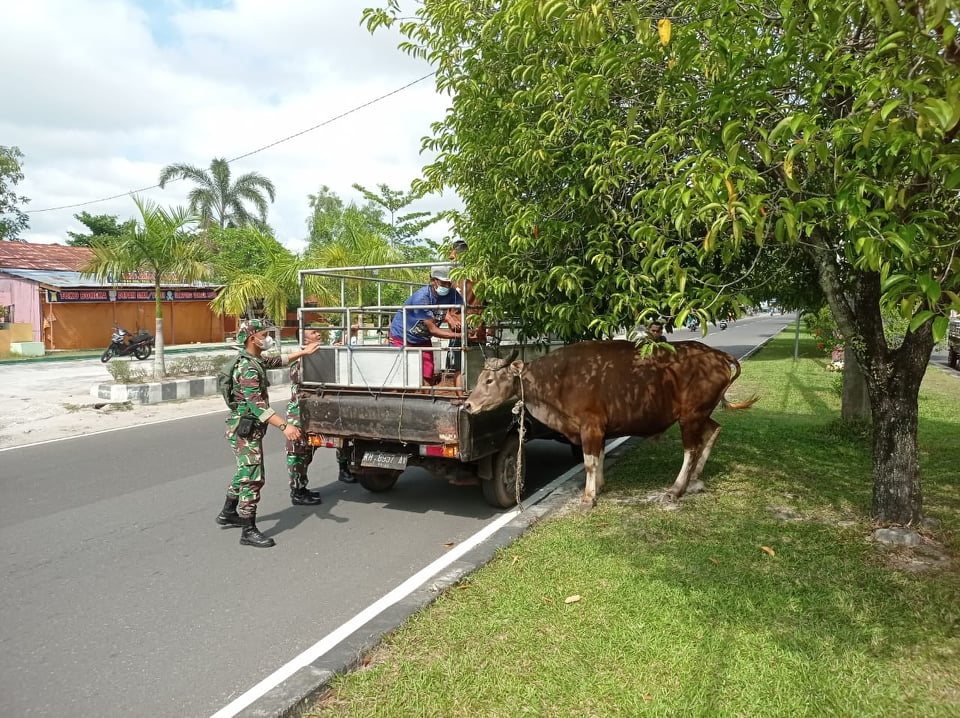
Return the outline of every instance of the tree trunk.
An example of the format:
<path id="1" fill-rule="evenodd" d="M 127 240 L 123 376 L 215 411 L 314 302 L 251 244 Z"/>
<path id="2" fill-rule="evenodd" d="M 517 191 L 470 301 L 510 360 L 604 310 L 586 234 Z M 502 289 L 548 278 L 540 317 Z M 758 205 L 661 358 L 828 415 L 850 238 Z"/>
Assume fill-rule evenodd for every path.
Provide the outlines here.
<path id="1" fill-rule="evenodd" d="M 918 417 L 918 406 L 916 397 L 911 401 L 908 397 L 888 394 L 873 401 L 873 478 L 872 514 L 874 519 L 884 524 L 916 525 L 922 519 L 922 496 L 917 435 Z"/>
<path id="2" fill-rule="evenodd" d="M 871 407 L 868 390 L 863 373 L 853 351 L 845 351 L 844 356 L 843 381 L 841 417 L 844 422 L 871 421 Z"/>
<path id="3" fill-rule="evenodd" d="M 909 342 L 900 347 L 891 363 L 877 363 L 872 371 L 865 377 L 870 391 L 873 426 L 873 478 L 872 515 L 875 520 L 884 524 L 917 525 L 922 518 L 922 497 L 918 439 L 919 391 L 932 348 L 931 329 L 927 324 L 916 334 L 907 336 Z"/>
<path id="4" fill-rule="evenodd" d="M 154 379 L 162 379 L 165 375 L 164 345 L 163 336 L 163 321 L 162 317 L 157 317 L 155 325 L 154 370 Z"/>
<path id="5" fill-rule="evenodd" d="M 156 317 L 155 326 L 155 344 L 154 379 L 162 379 L 165 375 L 164 347 L 163 334 L 163 320 L 160 283 L 158 281 L 155 287 L 155 303 L 156 309 L 155 313 Z"/>
<path id="6" fill-rule="evenodd" d="M 891 352 L 884 335 L 881 311 L 881 285 L 879 272 L 853 270 L 844 280 L 838 261 L 843 251 L 821 230 L 811 235 L 811 255 L 818 269 L 819 282 L 845 340 L 845 361 L 856 362 L 862 371 L 868 389 L 873 431 L 873 481 L 872 514 L 876 521 L 886 524 L 917 524 L 922 517 L 922 499 L 917 432 L 919 390 L 933 346 L 931 319 L 908 332 L 901 346 Z"/>

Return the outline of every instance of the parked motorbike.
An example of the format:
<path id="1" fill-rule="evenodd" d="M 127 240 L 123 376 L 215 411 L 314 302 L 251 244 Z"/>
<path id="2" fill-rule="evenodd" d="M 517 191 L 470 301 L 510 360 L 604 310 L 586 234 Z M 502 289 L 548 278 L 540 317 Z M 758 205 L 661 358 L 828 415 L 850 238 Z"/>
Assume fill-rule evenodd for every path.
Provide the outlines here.
<path id="1" fill-rule="evenodd" d="M 727 321 L 725 320 L 720 320 L 719 325 L 720 330 L 725 330 L 727 327 Z"/>
<path id="2" fill-rule="evenodd" d="M 147 359 L 153 351 L 155 339 L 153 335 L 145 330 L 139 330 L 135 335 L 131 335 L 128 331 L 115 325 L 110 344 L 101 356 L 101 361 L 105 363 L 115 356 L 126 356 L 133 355 L 139 360 Z"/>

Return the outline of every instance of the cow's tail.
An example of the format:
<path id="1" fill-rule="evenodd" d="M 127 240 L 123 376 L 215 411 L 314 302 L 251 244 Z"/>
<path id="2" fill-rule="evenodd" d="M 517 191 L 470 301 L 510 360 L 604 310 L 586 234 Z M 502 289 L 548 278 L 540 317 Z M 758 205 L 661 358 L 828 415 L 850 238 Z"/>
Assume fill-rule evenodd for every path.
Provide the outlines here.
<path id="1" fill-rule="evenodd" d="M 720 400 L 721 405 L 724 410 L 744 410 L 749 408 L 760 399 L 759 395 L 755 395 L 749 399 L 739 402 L 729 402 L 725 396 L 726 392 L 741 374 L 741 366 L 738 360 L 731 355 L 727 354 L 731 365 L 734 367 L 734 372 L 725 388 Z"/>

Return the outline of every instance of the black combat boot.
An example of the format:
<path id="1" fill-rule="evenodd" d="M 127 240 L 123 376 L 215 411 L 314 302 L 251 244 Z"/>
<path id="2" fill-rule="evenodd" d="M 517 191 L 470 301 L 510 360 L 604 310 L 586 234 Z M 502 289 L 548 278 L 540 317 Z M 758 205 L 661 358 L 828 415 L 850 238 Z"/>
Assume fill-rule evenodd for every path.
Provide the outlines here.
<path id="1" fill-rule="evenodd" d="M 339 467 L 338 480 L 345 483 L 355 483 L 356 479 L 351 473 L 348 468 L 348 465 L 344 464 L 340 464 Z"/>
<path id="2" fill-rule="evenodd" d="M 276 544 L 273 539 L 265 536 L 258 530 L 255 520 L 255 515 L 247 517 L 241 517 L 240 520 L 242 528 L 242 532 L 240 540 L 240 545 L 248 545 L 256 547 L 272 547 Z"/>
<path id="3" fill-rule="evenodd" d="M 293 489 L 290 493 L 291 503 L 294 505 L 316 505 L 322 503 L 321 497 L 317 494 L 304 487 L 303 488 Z"/>
<path id="4" fill-rule="evenodd" d="M 239 499 L 227 497 L 221 511 L 215 519 L 217 524 L 224 527 L 237 527 L 241 526 L 241 521 L 237 511 Z"/>

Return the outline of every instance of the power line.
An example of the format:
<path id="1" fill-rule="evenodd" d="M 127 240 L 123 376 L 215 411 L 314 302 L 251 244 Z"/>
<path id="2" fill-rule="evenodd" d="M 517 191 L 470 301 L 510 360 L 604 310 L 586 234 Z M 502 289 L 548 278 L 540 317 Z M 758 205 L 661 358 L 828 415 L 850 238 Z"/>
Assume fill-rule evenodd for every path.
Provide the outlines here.
<path id="1" fill-rule="evenodd" d="M 420 77 L 396 89 L 310 127 L 248 152 L 227 160 L 228 164 L 254 155 L 325 126 L 386 99 L 403 91 L 435 75 L 435 71 Z M 160 188 L 159 183 L 150 186 L 125 192 L 110 196 L 78 203 L 26 211 L 25 214 L 35 214 L 83 207 Z M 172 180 L 166 184 L 182 180 L 178 179 Z"/>

